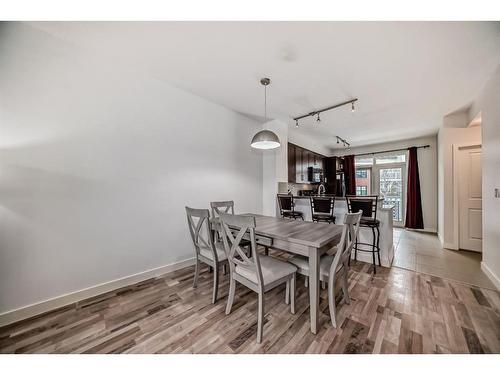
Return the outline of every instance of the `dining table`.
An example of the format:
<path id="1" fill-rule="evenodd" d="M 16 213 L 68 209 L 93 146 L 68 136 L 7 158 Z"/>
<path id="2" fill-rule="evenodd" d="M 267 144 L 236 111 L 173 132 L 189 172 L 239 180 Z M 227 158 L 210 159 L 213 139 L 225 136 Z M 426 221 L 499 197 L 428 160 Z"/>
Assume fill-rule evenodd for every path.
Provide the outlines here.
<path id="1" fill-rule="evenodd" d="M 318 223 L 300 220 L 286 219 L 250 213 L 246 213 L 242 215 L 255 217 L 256 224 L 255 231 L 257 245 L 261 245 L 265 247 L 283 251 L 308 258 L 310 274 L 309 279 L 310 315 L 310 329 L 313 334 L 318 334 L 320 281 L 319 275 L 320 269 L 320 256 L 339 243 L 341 236 L 343 227 L 340 225 L 324 223 Z"/>

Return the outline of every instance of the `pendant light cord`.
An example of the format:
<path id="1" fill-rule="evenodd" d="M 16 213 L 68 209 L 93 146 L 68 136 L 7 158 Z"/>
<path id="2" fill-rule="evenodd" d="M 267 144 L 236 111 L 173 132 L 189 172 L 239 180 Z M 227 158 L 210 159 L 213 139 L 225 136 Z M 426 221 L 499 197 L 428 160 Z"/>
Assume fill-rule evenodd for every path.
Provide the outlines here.
<path id="1" fill-rule="evenodd" d="M 265 101 L 264 105 L 265 111 L 265 121 L 267 121 L 267 85 L 264 86 L 265 91 L 264 95 Z"/>

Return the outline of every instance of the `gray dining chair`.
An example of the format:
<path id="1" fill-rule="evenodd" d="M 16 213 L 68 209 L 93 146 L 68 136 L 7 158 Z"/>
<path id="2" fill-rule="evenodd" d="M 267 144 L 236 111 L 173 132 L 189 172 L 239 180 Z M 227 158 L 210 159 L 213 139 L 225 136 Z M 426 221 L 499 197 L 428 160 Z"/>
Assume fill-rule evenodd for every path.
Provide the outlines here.
<path id="1" fill-rule="evenodd" d="M 200 263 L 204 263 L 213 269 L 213 286 L 212 303 L 217 302 L 219 275 L 219 265 L 227 265 L 227 256 L 222 243 L 214 241 L 210 220 L 210 214 L 208 209 L 198 209 L 185 207 L 189 229 L 195 250 L 196 263 L 195 264 L 195 271 L 193 283 L 193 288 L 197 288 L 200 269 Z"/>
<path id="2" fill-rule="evenodd" d="M 216 241 L 221 240 L 220 215 L 223 213 L 230 214 L 234 215 L 234 201 L 218 201 L 210 202 L 211 209 L 212 213 L 211 222 L 214 234 Z M 250 248 L 250 242 L 246 240 L 242 240 L 241 246 L 248 248 Z M 266 256 L 268 253 L 268 249 L 266 246 Z"/>
<path id="3" fill-rule="evenodd" d="M 296 267 L 290 263 L 272 257 L 258 254 L 255 236 L 255 218 L 251 216 L 233 215 L 221 213 L 222 236 L 228 259 L 230 271 L 230 283 L 228 299 L 226 309 L 226 314 L 230 314 L 235 295 L 236 281 L 258 294 L 258 310 L 257 343 L 262 343 L 264 312 L 264 297 L 265 293 L 286 282 L 285 303 L 290 304 L 291 313 L 295 315 L 295 301 Z M 249 236 L 252 256 L 248 257 L 241 245 L 243 236 Z"/>
<path id="4" fill-rule="evenodd" d="M 328 282 L 328 296 L 331 321 L 333 326 L 336 327 L 335 285 L 340 277 L 342 284 L 343 300 L 346 304 L 350 303 L 348 288 L 348 281 L 349 259 L 359 232 L 360 223 L 362 212 L 355 213 L 347 213 L 344 217 L 344 224 L 340 241 L 330 252 L 320 258 L 320 282 Z M 309 277 L 309 263 L 307 258 L 295 256 L 287 260 L 292 264 L 296 266 L 299 274 Z"/>

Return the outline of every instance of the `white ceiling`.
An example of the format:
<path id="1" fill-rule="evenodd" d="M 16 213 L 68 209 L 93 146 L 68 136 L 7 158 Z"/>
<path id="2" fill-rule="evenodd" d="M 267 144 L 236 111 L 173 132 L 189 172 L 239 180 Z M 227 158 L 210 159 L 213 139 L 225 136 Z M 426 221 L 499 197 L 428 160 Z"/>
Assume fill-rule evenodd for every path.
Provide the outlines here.
<path id="1" fill-rule="evenodd" d="M 335 147 L 334 135 L 338 135 L 357 146 L 435 134 L 442 121 L 443 116 L 470 104 L 500 61 L 500 22 L 485 22 L 99 22 L 29 23 L 32 26 L 126 64 L 220 104 L 251 116 L 263 116 L 263 91 L 259 78 L 266 76 L 273 80 L 268 92 L 268 116 L 288 121 L 291 131 L 299 132 L 324 146 Z M 348 106 L 323 114 L 321 124 L 310 118 L 303 121 L 297 131 L 291 118 L 355 97 L 359 98 L 356 112 L 352 115 Z"/>

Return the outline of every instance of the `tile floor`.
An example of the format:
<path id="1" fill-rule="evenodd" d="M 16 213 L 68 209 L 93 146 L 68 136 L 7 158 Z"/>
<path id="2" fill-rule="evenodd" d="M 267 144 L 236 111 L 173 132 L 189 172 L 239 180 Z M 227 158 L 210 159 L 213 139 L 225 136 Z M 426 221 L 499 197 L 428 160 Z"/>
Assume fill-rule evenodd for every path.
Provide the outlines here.
<path id="1" fill-rule="evenodd" d="M 481 254 L 469 251 L 460 251 L 450 250 L 442 248 L 437 236 L 435 234 L 410 231 L 395 227 L 394 232 L 395 257 L 392 266 L 411 270 L 448 279 L 456 280 L 485 288 L 495 289 L 494 285 L 482 271 L 480 267 L 481 258 Z"/>

